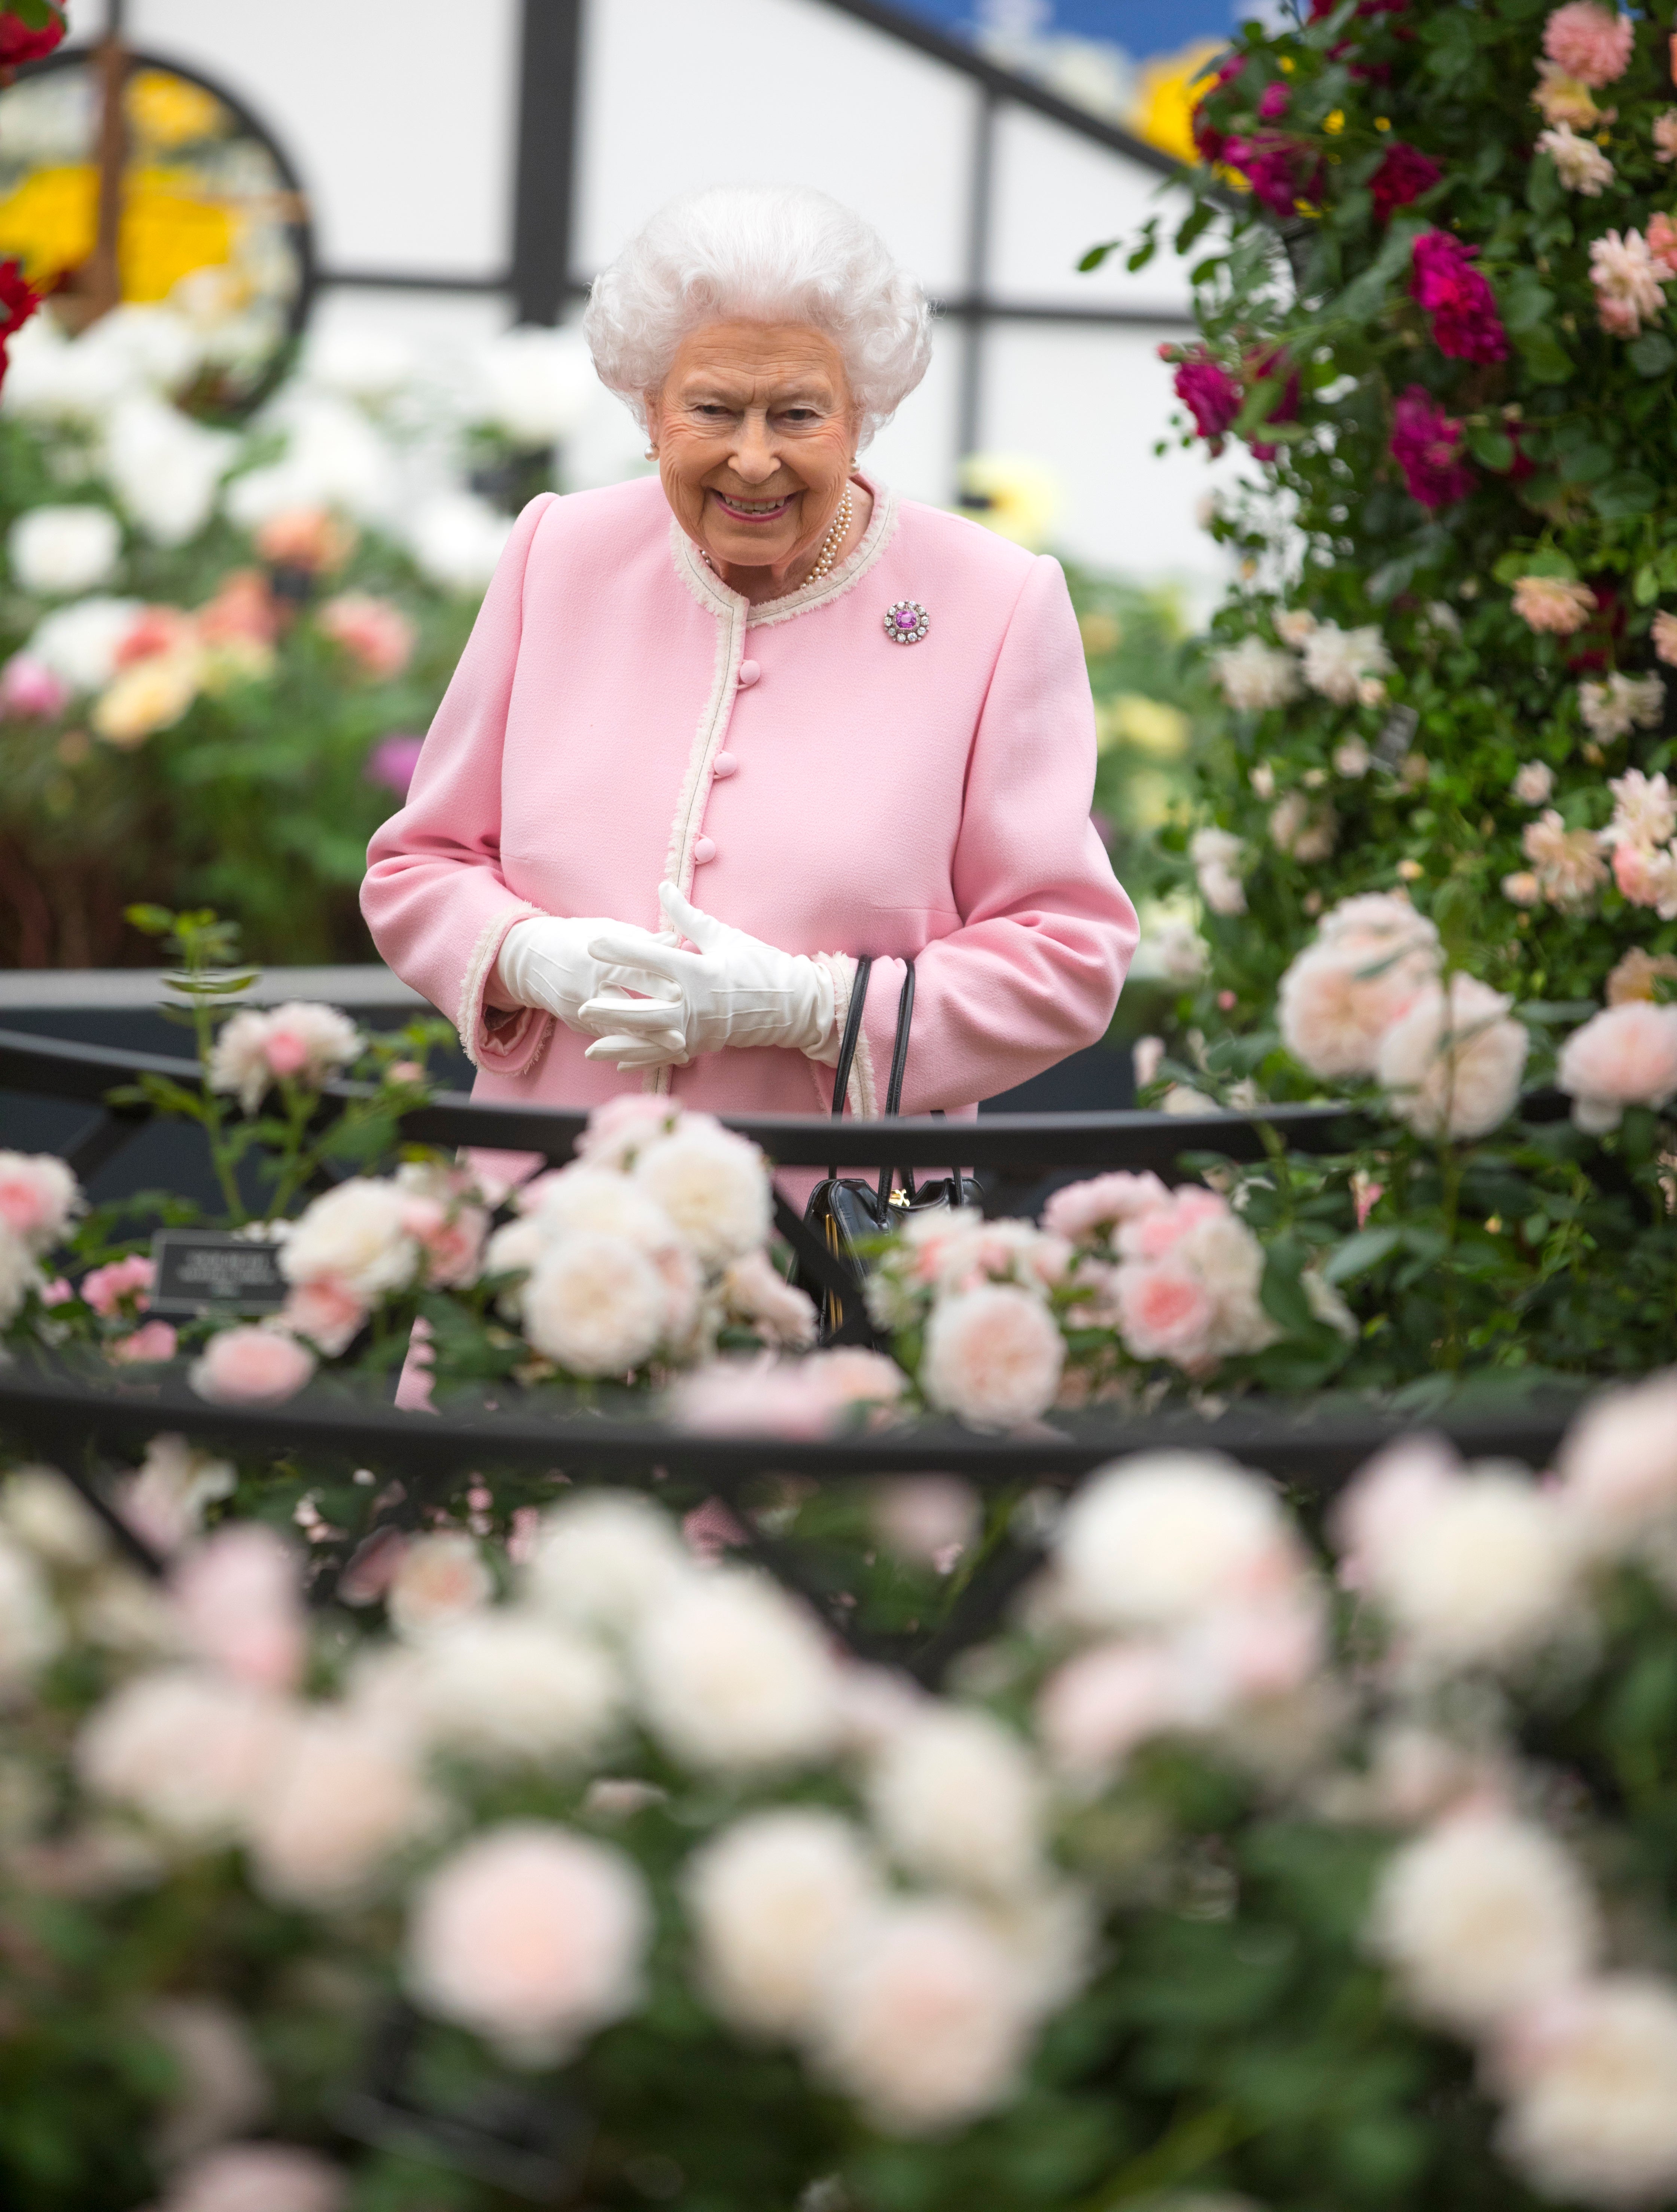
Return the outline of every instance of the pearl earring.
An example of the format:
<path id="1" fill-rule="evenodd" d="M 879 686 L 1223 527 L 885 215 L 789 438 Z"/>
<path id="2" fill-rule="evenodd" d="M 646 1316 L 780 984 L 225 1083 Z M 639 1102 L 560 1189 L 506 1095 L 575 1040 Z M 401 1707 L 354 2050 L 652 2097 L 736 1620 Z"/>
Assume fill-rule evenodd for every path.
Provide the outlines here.
<path id="1" fill-rule="evenodd" d="M 652 460 L 657 459 L 657 449 L 650 444 L 645 450 L 644 458 Z"/>

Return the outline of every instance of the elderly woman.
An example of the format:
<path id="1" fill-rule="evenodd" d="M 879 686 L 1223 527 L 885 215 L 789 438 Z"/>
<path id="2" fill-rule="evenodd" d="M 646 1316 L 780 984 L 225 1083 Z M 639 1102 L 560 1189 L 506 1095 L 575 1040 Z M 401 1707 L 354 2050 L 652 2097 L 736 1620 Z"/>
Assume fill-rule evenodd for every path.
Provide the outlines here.
<path id="1" fill-rule="evenodd" d="M 691 1106 L 738 1113 L 828 1109 L 859 955 L 875 960 L 848 1099 L 855 1113 L 882 1109 L 906 958 L 918 986 L 902 1110 L 969 1109 L 1102 1036 L 1137 938 L 1134 915 L 1089 818 L 1097 745 L 1080 638 L 1060 568 L 960 518 L 902 499 L 859 468 L 856 457 L 922 377 L 930 351 L 926 300 L 862 221 L 814 191 L 743 188 L 706 191 L 662 212 L 596 282 L 584 325 L 600 378 L 644 421 L 658 477 L 532 503 L 520 515 L 422 754 L 406 805 L 373 838 L 362 902 L 373 937 L 393 969 L 456 1021 L 485 1101 L 580 1107 L 635 1085 L 671 1091 Z"/>

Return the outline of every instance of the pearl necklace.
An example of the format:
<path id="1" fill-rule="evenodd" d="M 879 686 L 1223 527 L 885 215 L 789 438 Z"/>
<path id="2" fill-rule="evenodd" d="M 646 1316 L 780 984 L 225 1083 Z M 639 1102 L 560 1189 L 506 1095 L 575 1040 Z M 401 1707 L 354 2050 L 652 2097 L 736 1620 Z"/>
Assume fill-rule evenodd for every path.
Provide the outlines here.
<path id="1" fill-rule="evenodd" d="M 850 486 L 847 483 L 837 514 L 823 539 L 815 563 L 800 589 L 819 580 L 832 568 L 850 528 L 854 516 L 854 501 Z M 707 550 L 700 547 L 700 558 L 715 573 L 714 564 Z"/>

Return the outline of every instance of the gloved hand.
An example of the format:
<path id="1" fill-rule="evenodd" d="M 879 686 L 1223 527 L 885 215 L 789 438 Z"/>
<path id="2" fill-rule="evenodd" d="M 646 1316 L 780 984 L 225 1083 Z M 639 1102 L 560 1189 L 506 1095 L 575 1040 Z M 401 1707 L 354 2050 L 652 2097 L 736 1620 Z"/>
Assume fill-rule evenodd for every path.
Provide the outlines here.
<path id="1" fill-rule="evenodd" d="M 607 931 L 637 960 L 674 945 L 673 932 L 658 934 L 602 917 L 541 917 L 521 921 L 507 932 L 495 963 L 501 984 L 517 1004 L 544 1009 L 572 1029 L 599 1037 L 606 1048 L 598 1056 L 621 1053 L 620 1066 L 636 1067 L 686 1062 L 677 990 L 667 982 L 642 980 L 626 965 L 600 961 L 589 950 L 591 940 Z M 645 1001 L 629 997 L 629 989 L 645 991 L 665 1006 L 662 1021 L 637 1022 L 632 1034 L 617 1031 L 617 1018 L 626 1007 L 645 1008 Z"/>
<path id="2" fill-rule="evenodd" d="M 641 992 L 679 995 L 686 1054 L 690 1056 L 729 1048 L 783 1047 L 817 1057 L 833 1039 L 835 997 L 833 978 L 824 965 L 805 956 L 789 955 L 695 908 L 669 882 L 659 885 L 659 906 L 673 927 L 699 949 L 692 951 L 653 940 L 650 952 L 614 925 L 602 929 L 591 941 L 590 951 Z M 671 1022 L 668 1006 L 634 1003 L 611 1007 L 613 1028 L 644 1037 Z M 605 1001 L 594 1000 L 581 1009 L 585 1021 L 605 1020 Z M 587 1057 L 609 1057 L 611 1040 L 590 1048 Z"/>

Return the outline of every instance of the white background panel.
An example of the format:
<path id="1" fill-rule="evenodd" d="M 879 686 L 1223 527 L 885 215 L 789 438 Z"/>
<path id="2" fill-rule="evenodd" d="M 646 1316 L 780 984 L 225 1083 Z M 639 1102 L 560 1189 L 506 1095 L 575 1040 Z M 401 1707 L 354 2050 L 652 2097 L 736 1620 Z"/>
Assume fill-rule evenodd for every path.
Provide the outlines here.
<path id="1" fill-rule="evenodd" d="M 977 99 L 969 80 L 811 0 L 592 0 L 586 11 L 579 198 L 574 259 L 583 274 L 602 267 L 657 207 L 680 193 L 718 183 L 799 183 L 830 191 L 874 222 L 895 253 L 937 293 L 963 283 L 968 234 L 967 183 Z"/>
<path id="2" fill-rule="evenodd" d="M 320 258 L 326 264 L 389 267 L 478 275 L 500 271 L 508 254 L 518 56 L 516 0 L 131 0 L 127 33 L 133 43 L 197 66 L 248 102 L 296 164 L 312 196 Z"/>
<path id="3" fill-rule="evenodd" d="M 1200 609 L 1228 574 L 1227 556 L 1205 532 L 1199 516 L 1213 486 L 1238 465 L 1232 453 L 1220 464 L 1207 463 L 1203 447 L 1152 455 L 1174 405 L 1169 368 L 1157 358 L 1152 334 L 994 325 L 987 353 L 983 412 L 987 448 L 1031 456 L 1055 471 L 1066 495 L 1056 543 L 1073 556 L 1145 581 L 1182 582 Z"/>
<path id="4" fill-rule="evenodd" d="M 1027 109 L 1004 105 L 997 122 L 989 279 L 994 297 L 1022 301 L 1180 310 L 1188 307 L 1188 288 L 1182 264 L 1167 247 L 1145 270 L 1131 275 L 1115 254 L 1097 272 L 1079 273 L 1076 264 L 1091 246 L 1134 234 L 1151 213 L 1162 213 L 1161 228 L 1167 238 L 1188 210 L 1186 197 L 1150 170 L 1064 130 Z"/>

